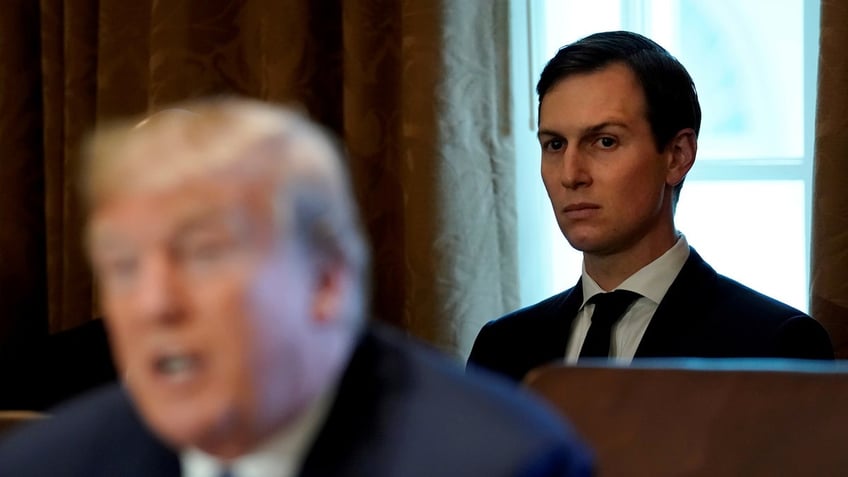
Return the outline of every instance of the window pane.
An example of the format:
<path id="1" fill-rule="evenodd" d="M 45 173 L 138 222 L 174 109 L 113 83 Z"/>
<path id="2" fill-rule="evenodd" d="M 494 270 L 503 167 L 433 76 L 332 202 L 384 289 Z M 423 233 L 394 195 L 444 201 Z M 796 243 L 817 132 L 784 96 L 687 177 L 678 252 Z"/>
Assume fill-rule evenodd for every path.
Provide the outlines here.
<path id="1" fill-rule="evenodd" d="M 761 292 L 807 312 L 807 272 L 806 259 L 804 182 L 800 181 L 692 181 L 684 184 L 676 216 L 677 226 L 691 244 L 717 271 Z"/>
<path id="2" fill-rule="evenodd" d="M 545 20 L 544 30 L 546 34 L 545 39 L 543 62 L 546 61 L 555 55 L 559 48 L 580 38 L 596 32 L 603 31 L 620 30 L 622 25 L 621 10 L 621 0 L 596 0 L 591 2 L 577 1 L 547 0 L 544 5 L 543 13 Z"/>
<path id="3" fill-rule="evenodd" d="M 703 121 L 699 144 L 699 158 L 704 159 L 734 158 L 739 159 L 803 158 L 804 153 L 804 118 L 803 89 L 804 61 L 803 0 L 751 0 L 731 2 L 696 0 L 663 0 L 652 2 L 651 21 L 646 33 L 678 57 L 691 73 L 702 99 Z"/>

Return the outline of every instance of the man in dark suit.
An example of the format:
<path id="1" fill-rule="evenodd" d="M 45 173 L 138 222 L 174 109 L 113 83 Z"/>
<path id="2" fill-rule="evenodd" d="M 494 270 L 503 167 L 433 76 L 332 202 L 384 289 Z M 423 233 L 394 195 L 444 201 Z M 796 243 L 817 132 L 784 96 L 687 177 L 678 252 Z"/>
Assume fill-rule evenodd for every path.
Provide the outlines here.
<path id="1" fill-rule="evenodd" d="M 286 110 L 247 100 L 218 100 L 188 106 L 195 114 L 160 114 L 134 128 L 128 123 L 98 131 L 88 148 L 83 185 L 89 213 L 87 242 L 116 364 L 122 381 L 56 411 L 54 415 L 12 436 L 0 445 L 0 473 L 19 477 L 50 476 L 384 476 L 545 476 L 590 475 L 589 455 L 563 423 L 531 397 L 486 376 L 467 376 L 433 353 L 364 322 L 368 258 L 342 161 L 325 133 L 310 122 Z"/>
<path id="2" fill-rule="evenodd" d="M 561 49 L 546 66 L 537 85 L 542 177 L 561 231 L 572 246 L 583 253 L 583 274 L 575 288 L 489 323 L 479 332 L 468 361 L 520 381 L 530 369 L 552 362 L 574 362 L 583 357 L 610 357 L 625 361 L 638 357 L 686 356 L 707 357 L 783 357 L 833 359 L 828 334 L 813 318 L 716 273 L 690 246 L 674 226 L 674 212 L 682 184 L 695 159 L 701 112 L 694 84 L 685 68 L 663 48 L 643 36 L 629 32 L 596 33 Z"/>

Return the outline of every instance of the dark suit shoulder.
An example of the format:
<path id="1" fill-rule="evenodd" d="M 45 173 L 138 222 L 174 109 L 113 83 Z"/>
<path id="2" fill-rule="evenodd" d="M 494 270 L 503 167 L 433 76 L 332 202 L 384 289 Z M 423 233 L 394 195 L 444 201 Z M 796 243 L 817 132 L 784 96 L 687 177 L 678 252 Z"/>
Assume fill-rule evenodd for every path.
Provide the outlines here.
<path id="1" fill-rule="evenodd" d="M 590 475 L 590 456 L 565 422 L 529 394 L 490 376 L 474 373 L 464 374 L 460 366 L 433 350 L 384 330 L 378 330 L 363 339 L 341 385 L 336 404 L 315 446 L 316 452 L 307 462 L 310 475 L 335 475 L 325 465 L 345 463 L 342 475 L 464 476 L 469 475 L 503 476 L 522 475 Z M 352 448 L 351 441 L 357 441 L 359 448 Z"/>
<path id="2" fill-rule="evenodd" d="M 499 323 L 502 326 L 527 327 L 529 322 L 548 320 L 557 316 L 567 307 L 579 304 L 582 299 L 582 292 L 579 285 L 568 289 L 562 292 L 547 298 L 537 303 L 519 309 L 506 314 L 495 320 L 490 321 L 489 324 Z"/>
<path id="3" fill-rule="evenodd" d="M 821 324 L 806 313 L 748 287 L 728 277 L 717 274 L 716 287 L 716 295 L 726 307 L 733 307 L 732 316 L 749 325 L 744 329 L 750 329 L 750 334 L 755 334 L 757 330 L 771 345 L 767 353 L 776 357 L 816 359 L 833 359 L 833 349 L 828 333 Z"/>
<path id="4" fill-rule="evenodd" d="M 120 475 L 124 476 L 149 475 L 179 475 L 177 458 L 156 441 L 143 425 L 134 410 L 125 392 L 117 384 L 93 392 L 48 412 L 48 417 L 15 431 L 0 442 L 0 469 L 9 470 L 9 475 L 28 477 L 66 476 L 71 477 Z"/>
<path id="5" fill-rule="evenodd" d="M 482 328 L 475 340 L 468 361 L 469 367 L 481 367 L 504 375 L 519 382 L 529 370 L 564 357 L 571 324 L 582 300 L 579 285 L 533 305 L 514 311 L 488 323 Z"/>
<path id="6" fill-rule="evenodd" d="M 686 356 L 723 358 L 766 357 L 832 359 L 833 353 L 829 338 L 821 325 L 803 312 L 754 290 L 717 272 L 699 256 L 694 249 L 690 249 L 690 256 L 659 305 L 637 350 L 636 357 Z"/>
<path id="7" fill-rule="evenodd" d="M 532 475 L 588 475 L 589 463 L 588 454 L 567 424 L 544 404 L 523 389 L 517 389 L 506 381 L 494 378 L 487 373 L 465 372 L 453 361 L 420 346 L 413 345 L 396 349 L 398 353 L 407 353 L 411 379 L 409 391 L 410 416 L 416 416 L 416 427 L 422 429 L 422 442 L 438 443 L 439 453 L 453 454 L 455 449 L 463 449 L 455 456 L 462 472 L 453 471 L 452 475 L 518 475 L 535 466 L 550 465 L 549 471 Z M 446 468 L 444 472 L 436 472 L 427 475 L 451 475 Z M 439 423 L 431 422 L 437 415 Z"/>
<path id="8" fill-rule="evenodd" d="M 790 316 L 808 316 L 799 310 L 753 289 L 733 279 L 716 272 L 716 294 L 721 297 L 727 302 L 735 302 L 740 310 L 751 311 L 756 311 L 760 315 L 766 316 L 772 318 L 778 318 Z"/>

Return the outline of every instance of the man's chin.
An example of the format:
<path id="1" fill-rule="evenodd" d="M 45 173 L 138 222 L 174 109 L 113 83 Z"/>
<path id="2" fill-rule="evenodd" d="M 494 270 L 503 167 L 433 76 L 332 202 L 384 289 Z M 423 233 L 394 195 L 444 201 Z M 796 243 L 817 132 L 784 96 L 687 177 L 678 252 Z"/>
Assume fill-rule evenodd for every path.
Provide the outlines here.
<path id="1" fill-rule="evenodd" d="M 181 403 L 170 406 L 163 406 L 159 403 L 145 409 L 142 405 L 142 412 L 144 419 L 155 434 L 175 448 L 180 449 L 190 448 L 209 449 L 220 447 L 219 441 L 226 441 L 235 427 L 235 420 L 222 411 L 216 411 L 208 407 L 204 408 L 201 403 Z"/>
<path id="2" fill-rule="evenodd" d="M 566 239 L 571 246 L 571 247 L 580 252 L 585 256 L 587 255 L 599 257 L 616 254 L 617 249 L 613 245 L 609 243 L 590 238 L 575 239 L 573 240 L 566 237 Z"/>
<path id="3" fill-rule="evenodd" d="M 602 248 L 593 237 L 582 235 L 572 234 L 570 235 L 565 235 L 566 240 L 572 248 L 583 253 L 593 253 Z"/>

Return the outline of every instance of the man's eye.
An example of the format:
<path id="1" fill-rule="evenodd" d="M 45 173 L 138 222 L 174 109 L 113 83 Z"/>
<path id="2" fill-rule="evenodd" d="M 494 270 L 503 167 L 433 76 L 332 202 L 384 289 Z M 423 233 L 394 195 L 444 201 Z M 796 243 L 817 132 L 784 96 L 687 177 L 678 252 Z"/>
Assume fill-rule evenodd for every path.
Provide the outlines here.
<path id="1" fill-rule="evenodd" d="M 117 257 L 106 259 L 101 267 L 101 271 L 105 280 L 117 283 L 123 283 L 128 281 L 136 274 L 138 267 L 138 260 L 134 257 L 128 256 L 126 257 Z"/>
<path id="2" fill-rule="evenodd" d="M 564 146 L 564 141 L 557 139 L 553 139 L 546 141 L 543 145 L 543 149 L 547 151 L 557 151 L 561 150 Z"/>
<path id="3" fill-rule="evenodd" d="M 207 261 L 216 259 L 223 255 L 225 248 L 222 243 L 212 242 L 202 243 L 192 244 L 187 247 L 186 248 L 185 252 L 188 258 L 195 260 Z"/>
<path id="4" fill-rule="evenodd" d="M 601 147 L 606 149 L 611 148 L 618 144 L 617 143 L 617 142 L 614 138 L 605 136 L 598 139 L 597 142 Z"/>
<path id="5" fill-rule="evenodd" d="M 193 263 L 210 263 L 224 258 L 231 249 L 231 244 L 227 240 L 217 239 L 205 239 L 203 240 L 193 240 L 186 243 L 179 249 L 179 253 L 184 260 Z"/>

